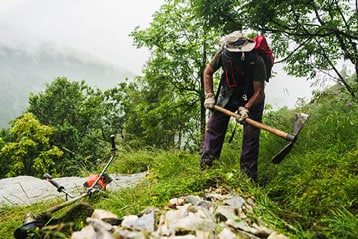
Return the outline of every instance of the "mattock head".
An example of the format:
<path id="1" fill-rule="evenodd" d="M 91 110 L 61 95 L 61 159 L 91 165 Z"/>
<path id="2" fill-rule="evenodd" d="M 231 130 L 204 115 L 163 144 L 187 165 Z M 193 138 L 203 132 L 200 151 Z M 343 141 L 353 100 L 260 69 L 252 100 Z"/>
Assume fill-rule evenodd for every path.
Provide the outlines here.
<path id="1" fill-rule="evenodd" d="M 293 135 L 297 136 L 303 127 L 303 126 L 307 120 L 309 116 L 308 114 L 302 113 L 296 113 L 295 118 L 294 124 L 294 128 Z"/>
<path id="2" fill-rule="evenodd" d="M 295 117 L 294 126 L 294 130 L 292 135 L 294 136 L 294 139 L 288 144 L 278 153 L 272 158 L 271 162 L 275 164 L 276 164 L 280 163 L 291 150 L 293 147 L 293 146 L 297 139 L 297 137 L 303 127 L 309 116 L 308 114 L 300 113 L 296 113 Z"/>

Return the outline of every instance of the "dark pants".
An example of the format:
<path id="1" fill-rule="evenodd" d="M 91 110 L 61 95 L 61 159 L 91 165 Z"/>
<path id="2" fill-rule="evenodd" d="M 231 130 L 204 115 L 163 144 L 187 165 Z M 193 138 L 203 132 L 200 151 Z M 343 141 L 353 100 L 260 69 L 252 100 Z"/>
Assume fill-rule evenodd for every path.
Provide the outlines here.
<path id="1" fill-rule="evenodd" d="M 213 111 L 208 122 L 203 148 L 203 152 L 201 156 L 201 159 L 219 160 L 221 152 L 230 117 L 218 111 Z M 259 147 L 259 139 L 260 129 L 245 123 L 243 126 L 243 136 L 242 149 L 240 161 L 240 168 L 247 176 L 256 181 L 257 179 L 257 170 Z M 249 117 L 254 120 L 260 122 L 262 121 L 262 117 L 264 105 L 264 101 L 262 104 L 250 110 Z M 243 101 L 234 99 L 229 101 L 225 108 L 235 112 L 240 105 L 244 105 Z"/>

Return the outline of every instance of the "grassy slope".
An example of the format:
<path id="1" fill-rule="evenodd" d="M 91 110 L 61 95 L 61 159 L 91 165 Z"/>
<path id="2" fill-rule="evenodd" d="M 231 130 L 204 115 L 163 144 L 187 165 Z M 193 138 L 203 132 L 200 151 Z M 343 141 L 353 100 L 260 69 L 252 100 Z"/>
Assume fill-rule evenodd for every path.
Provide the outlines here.
<path id="1" fill-rule="evenodd" d="M 348 107 L 349 99 L 344 97 L 331 99 L 323 98 L 319 101 L 313 102 L 301 110 L 311 115 L 291 152 L 281 164 L 275 165 L 270 163 L 271 157 L 277 153 L 287 142 L 262 131 L 259 172 L 260 182 L 256 185 L 247 180 L 239 171 L 240 138 L 241 134 L 239 126 L 232 143 L 226 143 L 223 150 L 221 165 L 216 165 L 214 169 L 202 173 L 198 168 L 199 155 L 175 151 L 129 151 L 120 146 L 120 151 L 110 168 L 108 172 L 125 173 L 132 173 L 145 170 L 149 172 L 148 176 L 144 182 L 135 188 L 126 190 L 116 193 L 106 194 L 98 198 L 87 198 L 95 207 L 112 211 L 120 216 L 139 213 L 147 207 L 163 207 L 170 198 L 190 194 L 202 195 L 204 190 L 211 186 L 219 185 L 238 192 L 245 197 L 253 195 L 259 205 L 255 210 L 255 214 L 292 238 L 358 238 L 358 221 L 357 217 L 358 207 L 357 201 L 358 197 L 358 137 L 358 107 L 357 102 Z M 40 212 L 57 203 L 43 204 L 24 207 L 3 208 L 0 226 L 0 238 L 11 238 L 13 231 L 21 224 L 25 214 L 30 211 Z M 286 109 L 266 114 L 265 123 L 289 132 L 292 131 L 292 112 Z"/>

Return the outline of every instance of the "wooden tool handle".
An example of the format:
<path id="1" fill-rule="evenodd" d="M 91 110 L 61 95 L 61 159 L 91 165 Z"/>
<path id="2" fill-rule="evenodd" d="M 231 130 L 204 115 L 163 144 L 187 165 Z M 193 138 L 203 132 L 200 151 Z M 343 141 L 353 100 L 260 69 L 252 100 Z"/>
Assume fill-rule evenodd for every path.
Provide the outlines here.
<path id="1" fill-rule="evenodd" d="M 245 123 L 247 123 L 253 126 L 267 131 L 288 141 L 293 141 L 295 140 L 295 136 L 287 133 L 278 129 L 274 128 L 249 118 L 245 118 Z M 223 113 L 229 116 L 235 117 L 239 117 L 240 115 L 236 113 L 226 109 L 216 105 L 215 104 L 214 109 Z"/>

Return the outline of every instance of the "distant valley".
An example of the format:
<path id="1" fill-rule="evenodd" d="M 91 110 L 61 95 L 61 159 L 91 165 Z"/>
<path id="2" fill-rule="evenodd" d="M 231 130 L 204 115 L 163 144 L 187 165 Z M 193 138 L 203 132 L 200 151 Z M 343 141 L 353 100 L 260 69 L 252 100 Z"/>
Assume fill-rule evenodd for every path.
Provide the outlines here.
<path id="1" fill-rule="evenodd" d="M 103 90 L 111 88 L 128 79 L 134 79 L 135 75 L 126 69 L 111 64 L 84 53 L 73 50 L 56 48 L 49 45 L 43 45 L 32 51 L 28 51 L 16 49 L 0 45 L 0 128 L 8 128 L 10 121 L 21 115 L 28 105 L 29 92 L 38 93 L 46 89 L 46 84 L 51 83 L 56 77 L 66 77 L 71 81 L 80 81 L 84 80 L 89 86 Z"/>

